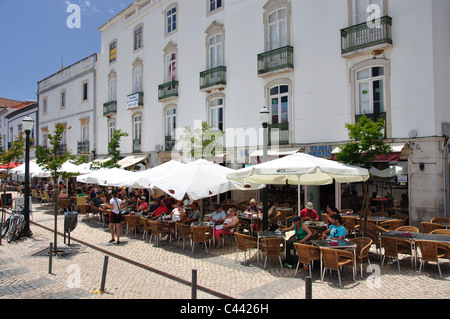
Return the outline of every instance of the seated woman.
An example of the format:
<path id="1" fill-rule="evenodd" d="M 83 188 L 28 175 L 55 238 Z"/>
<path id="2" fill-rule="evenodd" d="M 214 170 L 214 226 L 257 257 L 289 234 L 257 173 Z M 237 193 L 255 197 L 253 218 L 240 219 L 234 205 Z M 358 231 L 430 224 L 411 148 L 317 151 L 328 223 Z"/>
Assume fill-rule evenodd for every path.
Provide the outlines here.
<path id="1" fill-rule="evenodd" d="M 232 234 L 234 230 L 235 227 L 239 221 L 236 210 L 233 206 L 232 208 L 229 209 L 229 216 L 224 219 L 223 225 L 220 225 L 219 229 L 217 229 L 217 225 L 214 232 L 214 236 L 216 240 L 216 248 L 221 248 L 222 244 L 220 240 L 220 236 L 223 234 Z"/>
<path id="2" fill-rule="evenodd" d="M 342 240 L 345 238 L 346 234 L 346 230 L 344 226 L 343 225 L 344 222 L 340 214 L 334 213 L 328 218 L 331 223 L 330 227 L 322 234 L 322 239 L 324 240 L 328 237 L 335 240 Z"/>
<path id="3" fill-rule="evenodd" d="M 256 205 L 256 200 L 254 199 L 253 198 L 250 202 L 250 206 L 245 210 L 246 212 L 255 213 L 259 213 L 260 211 L 260 210 Z"/>
<path id="4" fill-rule="evenodd" d="M 146 201 L 146 197 L 142 196 L 138 202 L 137 211 L 142 214 L 145 215 L 147 215 L 149 211 L 149 207 Z"/>
<path id="5" fill-rule="evenodd" d="M 294 230 L 295 232 L 286 242 L 286 258 L 284 262 L 285 267 L 290 268 L 294 268 L 294 260 L 293 256 L 290 251 L 294 249 L 294 243 L 305 243 L 311 238 L 312 234 L 311 230 L 308 227 L 302 220 L 299 216 L 294 216 L 292 219 L 293 224 L 289 227 L 284 229 L 279 229 L 283 232 Z"/>
<path id="6" fill-rule="evenodd" d="M 171 216 L 171 220 L 172 222 L 183 221 L 185 218 L 185 212 L 183 208 L 183 203 L 182 201 L 178 201 L 176 205 L 176 208 L 173 209 L 169 215 Z"/>

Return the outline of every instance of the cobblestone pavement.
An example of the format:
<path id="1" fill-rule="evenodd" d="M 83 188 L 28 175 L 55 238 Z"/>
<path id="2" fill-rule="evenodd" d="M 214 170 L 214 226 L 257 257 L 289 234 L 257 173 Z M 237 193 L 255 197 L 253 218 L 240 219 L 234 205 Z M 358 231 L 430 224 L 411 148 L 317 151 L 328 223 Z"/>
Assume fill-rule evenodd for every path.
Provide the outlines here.
<path id="1" fill-rule="evenodd" d="M 236 248 L 230 237 L 223 249 L 210 248 L 207 253 L 203 245 L 196 246 L 193 254 L 188 244 L 183 250 L 182 243 L 163 241 L 158 245 L 143 241 L 143 232 L 123 234 L 120 245 L 107 243 L 112 238 L 97 216 L 80 216 L 76 229 L 72 233 L 71 246 L 65 245 L 63 237 L 58 235 L 58 248 L 65 252 L 53 257 L 50 275 L 48 249 L 53 240 L 53 230 L 54 225 L 53 206 L 47 204 L 33 203 L 32 236 L 8 244 L 4 238 L 0 247 L 0 299 L 190 299 L 192 270 L 196 268 L 198 279 L 197 299 L 214 299 L 227 297 L 239 299 L 305 299 L 305 277 L 307 272 L 301 271 L 294 277 L 295 269 L 280 268 L 277 258 L 269 258 L 265 270 L 262 262 L 258 263 L 254 251 L 247 255 L 247 267 L 242 264 L 244 255 L 240 252 L 236 261 Z M 450 267 L 447 261 L 440 263 L 444 279 L 440 279 L 436 264 L 430 263 L 420 274 L 411 265 L 409 256 L 402 256 L 400 274 L 396 262 L 382 266 L 374 248 L 369 255 L 375 270 L 374 274 L 364 273 L 362 280 L 358 267 L 357 281 L 353 281 L 351 267 L 341 272 L 342 288 L 339 287 L 337 272 L 327 273 L 321 283 L 319 267 L 313 270 L 312 299 L 332 299 L 337 297 L 347 299 L 448 299 L 450 295 Z M 109 259 L 105 284 L 105 293 L 99 293 L 105 256 Z M 58 231 L 62 233 L 64 225 L 64 214 L 58 215 Z"/>

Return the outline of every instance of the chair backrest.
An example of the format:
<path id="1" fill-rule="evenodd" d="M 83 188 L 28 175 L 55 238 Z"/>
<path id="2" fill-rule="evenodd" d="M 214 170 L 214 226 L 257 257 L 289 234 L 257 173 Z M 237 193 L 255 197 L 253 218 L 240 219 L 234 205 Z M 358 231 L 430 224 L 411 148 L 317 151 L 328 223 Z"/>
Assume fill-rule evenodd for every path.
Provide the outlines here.
<path id="1" fill-rule="evenodd" d="M 348 212 L 351 213 L 353 213 L 353 210 L 348 208 L 346 209 L 341 209 L 339 212 L 342 214 L 344 214 Z"/>
<path id="2" fill-rule="evenodd" d="M 320 258 L 320 249 L 317 247 L 309 245 L 298 243 L 294 243 L 294 246 L 296 250 L 298 257 L 299 262 L 306 264 L 310 264 L 312 260 L 319 260 Z"/>
<path id="3" fill-rule="evenodd" d="M 325 268 L 335 270 L 339 270 L 339 266 L 337 253 L 337 249 L 324 248 L 320 248 Z"/>
<path id="4" fill-rule="evenodd" d="M 323 222 L 327 224 L 328 222 L 328 214 L 323 213 L 321 214 L 322 220 Z"/>
<path id="5" fill-rule="evenodd" d="M 418 228 L 414 226 L 401 226 L 394 230 L 398 231 L 402 231 L 414 233 L 418 233 L 420 232 Z"/>
<path id="6" fill-rule="evenodd" d="M 359 211 L 355 213 L 358 214 L 362 219 L 364 216 L 364 211 Z M 367 212 L 367 217 L 371 216 L 372 214 L 372 213 L 369 209 Z"/>
<path id="7" fill-rule="evenodd" d="M 256 238 L 251 236 L 240 233 L 236 233 L 235 231 L 234 235 L 235 235 L 237 245 L 239 250 L 243 250 L 244 252 L 247 248 L 251 248 L 256 247 Z"/>
<path id="8" fill-rule="evenodd" d="M 358 219 L 354 217 L 342 216 L 342 217 L 345 222 L 344 226 L 347 231 L 351 231 L 355 230 L 355 229 L 357 225 Z"/>
<path id="9" fill-rule="evenodd" d="M 80 205 L 78 206 L 79 212 L 79 214 L 87 214 L 87 205 Z"/>
<path id="10" fill-rule="evenodd" d="M 279 256 L 282 252 L 282 244 L 284 240 L 283 238 L 263 238 L 262 240 L 261 238 L 262 248 L 267 257 L 268 256 Z"/>
<path id="11" fill-rule="evenodd" d="M 385 255 L 391 257 L 397 257 L 398 255 L 397 239 L 395 238 L 381 237 L 381 241 L 383 248 L 384 246 Z"/>
<path id="12" fill-rule="evenodd" d="M 445 229 L 445 227 L 435 223 L 427 222 L 421 222 L 421 225 L 424 231 L 424 233 L 431 233 L 431 231 L 438 229 Z"/>
<path id="13" fill-rule="evenodd" d="M 366 258 L 368 257 L 370 248 L 373 242 L 373 240 L 369 237 L 359 237 L 355 238 L 349 239 L 350 242 L 356 243 L 356 252 L 358 257 L 361 258 Z"/>
<path id="14" fill-rule="evenodd" d="M 431 241 L 427 241 L 417 240 L 416 243 L 421 253 L 421 260 L 424 261 L 429 261 L 438 262 L 438 242 Z"/>
<path id="15" fill-rule="evenodd" d="M 208 235 L 209 227 L 205 226 L 193 226 L 195 227 L 191 227 L 191 231 L 192 239 L 194 242 L 204 242 L 208 239 Z"/>
<path id="16" fill-rule="evenodd" d="M 139 223 L 140 225 L 140 216 L 132 215 L 124 215 L 126 221 L 129 227 L 134 228 L 132 227 L 136 227 Z"/>
<path id="17" fill-rule="evenodd" d="M 441 222 L 450 223 L 450 218 L 442 217 L 434 217 L 433 219 L 432 217 L 431 223 L 437 223 Z"/>
<path id="18" fill-rule="evenodd" d="M 396 213 L 394 214 L 389 217 L 400 219 L 404 221 L 405 223 L 408 218 L 408 215 L 403 213 Z"/>
<path id="19" fill-rule="evenodd" d="M 437 234 L 446 235 L 450 235 L 450 230 L 448 229 L 438 229 L 431 231 L 431 234 Z"/>
<path id="20" fill-rule="evenodd" d="M 60 208 L 63 209 L 68 209 L 70 205 L 69 206 L 70 202 L 70 199 L 60 199 L 59 202 Z"/>
<path id="21" fill-rule="evenodd" d="M 86 198 L 88 197 L 84 196 L 78 196 L 76 197 L 77 201 L 77 205 L 85 205 L 86 203 Z"/>
<path id="22" fill-rule="evenodd" d="M 190 225 L 178 222 L 176 224 L 177 233 L 180 238 L 188 238 L 190 235 Z"/>
<path id="23" fill-rule="evenodd" d="M 142 217 L 141 218 L 141 222 L 143 226 L 144 230 L 150 230 L 150 220 L 146 218 Z"/>
<path id="24" fill-rule="evenodd" d="M 251 231 L 251 226 L 249 222 L 243 220 L 239 220 L 239 221 L 235 228 L 235 232 L 242 231 L 242 230 L 246 230 Z"/>
<path id="25" fill-rule="evenodd" d="M 272 223 L 274 223 L 278 221 L 281 215 L 281 212 L 279 211 L 277 211 L 274 217 L 273 215 L 270 219 L 269 217 L 269 222 Z"/>
<path id="26" fill-rule="evenodd" d="M 153 220 L 149 220 L 150 230 L 151 230 L 151 234 L 156 236 L 159 235 L 158 223 L 157 222 Z"/>

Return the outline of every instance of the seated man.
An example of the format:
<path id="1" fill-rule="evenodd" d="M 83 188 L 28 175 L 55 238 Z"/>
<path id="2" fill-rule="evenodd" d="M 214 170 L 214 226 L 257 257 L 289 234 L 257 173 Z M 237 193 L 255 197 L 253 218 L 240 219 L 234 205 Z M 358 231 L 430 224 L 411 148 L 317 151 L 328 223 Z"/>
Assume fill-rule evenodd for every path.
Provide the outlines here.
<path id="1" fill-rule="evenodd" d="M 215 207 L 216 210 L 208 216 L 207 215 L 207 220 L 210 221 L 214 221 L 216 225 L 223 223 L 226 217 L 226 215 L 224 211 L 222 209 L 222 205 L 218 204 Z"/>
<path id="2" fill-rule="evenodd" d="M 319 220 L 319 217 L 317 213 L 313 208 L 313 203 L 311 202 L 307 202 L 306 207 L 302 210 L 300 211 L 300 215 L 301 219 L 306 221 L 309 220 Z"/>
<path id="3" fill-rule="evenodd" d="M 200 219 L 201 215 L 199 210 L 199 206 L 197 202 L 193 202 L 192 205 L 192 209 L 186 220 L 183 222 L 189 224 Z"/>

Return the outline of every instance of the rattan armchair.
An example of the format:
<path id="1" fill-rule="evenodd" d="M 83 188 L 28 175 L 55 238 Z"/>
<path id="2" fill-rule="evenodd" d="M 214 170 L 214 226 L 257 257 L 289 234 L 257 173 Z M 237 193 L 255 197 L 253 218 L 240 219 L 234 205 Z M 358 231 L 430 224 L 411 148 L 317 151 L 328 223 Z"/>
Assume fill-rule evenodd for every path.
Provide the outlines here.
<path id="1" fill-rule="evenodd" d="M 400 269 L 399 254 L 408 254 L 412 256 L 413 253 L 412 250 L 411 244 L 407 245 L 405 245 L 405 240 L 397 239 L 398 238 L 381 237 L 381 242 L 384 249 L 384 252 L 382 262 L 382 267 L 384 264 L 385 257 L 394 258 L 396 258 L 398 267 L 398 271 L 400 272 Z"/>
<path id="2" fill-rule="evenodd" d="M 424 233 L 430 233 L 435 230 L 438 229 L 445 229 L 445 227 L 441 225 L 435 223 L 427 222 L 421 222 L 421 225 L 424 231 Z"/>
<path id="3" fill-rule="evenodd" d="M 192 226 L 191 229 L 192 247 L 191 254 L 193 253 L 195 246 L 196 243 L 204 243 L 206 252 L 208 252 L 207 246 L 207 242 L 210 240 L 210 232 L 209 227 L 203 226 Z"/>
<path id="4" fill-rule="evenodd" d="M 300 263 L 304 263 L 303 264 L 308 266 L 309 270 L 309 275 L 312 276 L 312 265 L 313 261 L 320 260 L 320 249 L 317 247 L 310 245 L 303 244 L 299 243 L 294 243 L 294 247 L 297 253 L 298 257 L 298 261 L 296 269 L 295 276 L 297 275 L 298 270 Z"/>
<path id="5" fill-rule="evenodd" d="M 323 277 L 326 269 L 335 270 L 338 272 L 339 284 L 342 288 L 341 281 L 340 271 L 343 266 L 347 266 L 352 267 L 353 271 L 353 280 L 356 281 L 354 263 L 355 261 L 353 253 L 349 251 L 338 249 L 324 248 L 320 248 L 321 253 L 324 265 L 322 277 Z"/>
<path id="6" fill-rule="evenodd" d="M 450 235 L 450 229 L 437 229 L 432 231 L 431 230 L 431 234 L 437 234 L 446 235 Z"/>
<path id="7" fill-rule="evenodd" d="M 381 211 L 373 213 L 372 214 L 371 216 L 380 216 L 387 217 L 390 215 L 386 212 L 379 212 Z"/>
<path id="8" fill-rule="evenodd" d="M 265 238 L 261 239 L 261 249 L 265 255 L 264 269 L 266 268 L 266 264 L 268 256 L 269 257 L 278 257 L 280 262 L 281 268 L 282 270 L 283 268 L 282 261 L 281 257 L 284 252 L 284 238 L 280 238 L 276 237 L 278 238 Z"/>
<path id="9" fill-rule="evenodd" d="M 134 230 L 135 236 L 136 237 L 140 227 L 142 227 L 142 221 L 140 216 L 134 215 L 124 215 L 124 220 L 125 218 L 127 228 L 126 231 L 126 235 L 128 235 L 128 231 L 131 229 L 132 230 Z"/>
<path id="10" fill-rule="evenodd" d="M 365 259 L 367 260 L 370 267 L 371 267 L 369 256 L 369 254 L 370 248 L 373 242 L 371 238 L 367 237 L 358 237 L 349 240 L 350 242 L 354 242 L 356 245 L 356 262 L 361 265 L 361 278 L 363 278 L 363 262 Z"/>
<path id="11" fill-rule="evenodd" d="M 247 259 L 246 255 L 247 251 L 248 250 L 252 248 L 257 248 L 257 238 L 252 236 L 247 235 L 240 233 L 235 232 L 234 234 L 236 241 L 237 246 L 237 250 L 235 260 L 236 262 L 237 258 L 237 257 L 240 251 L 244 251 L 244 265 L 246 265 L 246 261 Z"/>
<path id="12" fill-rule="evenodd" d="M 424 262 L 436 262 L 439 272 L 440 276 L 442 280 L 442 275 L 439 263 L 439 258 L 449 258 L 450 250 L 449 245 L 441 242 L 418 240 L 417 239 L 416 243 L 421 253 L 421 263 L 419 269 L 419 275 L 421 271 Z"/>
<path id="13" fill-rule="evenodd" d="M 150 220 L 146 218 L 142 217 L 141 218 L 143 233 L 143 238 L 145 241 L 146 243 L 148 240 L 148 236 L 150 230 L 151 232 L 150 221 Z"/>
<path id="14" fill-rule="evenodd" d="M 399 219 L 395 219 L 395 220 L 384 221 L 380 223 L 379 222 L 379 226 L 390 231 L 396 230 L 399 227 L 403 225 L 403 221 Z"/>
<path id="15" fill-rule="evenodd" d="M 394 218 L 395 218 L 399 219 L 403 221 L 403 225 L 405 225 L 407 220 L 408 220 L 409 216 L 407 214 L 401 213 L 396 213 L 394 214 L 389 217 Z"/>
<path id="16" fill-rule="evenodd" d="M 431 223 L 440 223 L 438 222 L 450 223 L 450 218 L 444 217 L 435 217 L 431 219 Z"/>
<path id="17" fill-rule="evenodd" d="M 183 249 L 185 249 L 185 243 L 186 239 L 189 239 L 190 241 L 191 233 L 191 228 L 189 224 L 186 224 L 179 222 L 176 223 L 176 228 L 178 240 L 179 243 L 180 239 L 184 240 L 183 241 Z"/>
<path id="18" fill-rule="evenodd" d="M 345 223 L 344 222 L 344 226 L 346 230 L 348 235 L 350 235 L 352 232 L 355 236 L 356 234 L 357 228 L 361 227 L 360 226 L 360 220 L 359 218 L 344 216 L 342 216 L 343 219 Z"/>
<path id="19" fill-rule="evenodd" d="M 413 226 L 401 226 L 394 230 L 397 231 L 401 231 L 413 233 L 419 233 L 420 231 L 417 227 Z"/>

